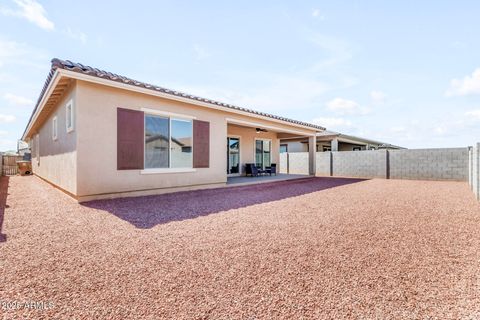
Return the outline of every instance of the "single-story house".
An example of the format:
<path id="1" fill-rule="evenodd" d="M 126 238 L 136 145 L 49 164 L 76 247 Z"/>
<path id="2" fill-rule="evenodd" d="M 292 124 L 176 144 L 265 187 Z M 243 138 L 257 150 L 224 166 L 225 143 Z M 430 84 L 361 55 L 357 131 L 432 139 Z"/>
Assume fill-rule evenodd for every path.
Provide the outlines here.
<path id="1" fill-rule="evenodd" d="M 405 149 L 401 147 L 387 143 L 350 135 L 344 134 L 337 132 L 325 130 L 317 133 L 316 144 L 316 152 L 333 151 L 350 151 L 373 150 L 386 149 L 390 150 L 399 149 Z M 280 141 L 280 152 L 309 152 L 309 147 L 308 140 L 303 137 L 292 137 L 288 138 L 285 138 Z"/>
<path id="2" fill-rule="evenodd" d="M 252 110 L 167 89 L 73 62 L 53 59 L 48 77 L 22 137 L 31 147 L 33 173 L 59 188 L 79 201 L 122 196 L 145 195 L 184 190 L 224 186 L 231 175 L 243 175 L 245 163 L 254 163 L 261 168 L 279 161 L 280 139 L 302 136 L 312 146 L 309 158 L 310 175 L 315 173 L 315 153 L 316 135 L 326 129 L 320 126 Z"/>

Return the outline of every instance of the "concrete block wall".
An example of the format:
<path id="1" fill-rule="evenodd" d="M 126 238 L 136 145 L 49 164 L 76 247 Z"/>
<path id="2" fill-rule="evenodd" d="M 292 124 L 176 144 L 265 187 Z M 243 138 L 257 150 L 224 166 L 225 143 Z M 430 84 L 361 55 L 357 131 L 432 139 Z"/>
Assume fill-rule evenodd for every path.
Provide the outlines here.
<path id="1" fill-rule="evenodd" d="M 332 152 L 332 176 L 347 177 L 374 178 L 387 178 L 387 163 L 386 159 L 387 155 L 386 150 L 370 150 L 366 151 L 348 151 Z"/>
<path id="2" fill-rule="evenodd" d="M 331 174 L 331 160 L 332 152 L 317 152 L 316 155 L 316 175 L 323 176 L 330 176 Z"/>
<path id="3" fill-rule="evenodd" d="M 290 152 L 292 153 L 288 153 L 288 173 L 291 174 L 309 174 L 309 156 L 308 152 Z"/>
<path id="4" fill-rule="evenodd" d="M 390 179 L 397 179 L 437 180 L 468 181 L 468 148 L 442 148 L 440 149 L 416 149 L 394 150 L 389 151 L 390 165 Z"/>
<path id="5" fill-rule="evenodd" d="M 437 180 L 469 181 L 472 188 L 480 188 L 478 181 L 472 178 L 478 170 L 472 170 L 473 167 L 478 168 L 480 163 L 478 155 L 480 151 L 480 145 L 477 145 L 469 156 L 469 148 L 420 149 L 390 150 L 349 151 L 331 152 L 316 152 L 316 175 L 324 176 L 400 179 Z M 280 163 L 281 173 L 300 174 L 308 174 L 308 153 L 304 152 L 282 153 Z"/>
<path id="6" fill-rule="evenodd" d="M 474 147 L 470 147 L 468 151 L 469 156 L 468 159 L 468 164 L 469 168 L 468 173 L 468 178 L 469 184 L 478 201 L 480 198 L 480 143 L 477 143 Z"/>

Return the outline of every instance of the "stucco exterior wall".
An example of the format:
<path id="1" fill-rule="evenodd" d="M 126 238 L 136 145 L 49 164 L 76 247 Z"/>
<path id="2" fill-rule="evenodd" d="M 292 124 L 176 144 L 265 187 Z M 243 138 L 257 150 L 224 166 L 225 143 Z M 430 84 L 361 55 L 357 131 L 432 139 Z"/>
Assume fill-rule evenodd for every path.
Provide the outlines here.
<path id="1" fill-rule="evenodd" d="M 292 152 L 307 152 L 308 150 L 308 143 L 303 143 L 299 141 L 291 141 L 285 140 L 287 141 L 283 141 L 282 144 L 287 144 L 287 149 L 289 153 Z"/>
<path id="2" fill-rule="evenodd" d="M 91 195 L 107 194 L 196 185 L 226 183 L 226 165 L 225 161 L 226 147 L 225 137 L 227 129 L 224 119 L 220 114 L 182 103 L 142 94 L 79 81 L 77 97 L 78 113 L 77 121 L 80 134 L 78 141 L 78 196 L 83 197 Z M 141 170 L 117 170 L 117 108 L 123 108 L 137 110 L 147 108 L 192 116 L 210 122 L 210 168 L 196 168 L 194 172 L 150 174 L 141 174 Z"/>
<path id="3" fill-rule="evenodd" d="M 289 152 L 308 152 L 308 143 L 304 142 L 307 140 L 304 138 L 303 138 L 296 140 L 298 139 L 285 140 L 281 141 L 281 144 L 286 144 Z M 339 147 L 338 145 L 339 151 L 353 151 L 353 148 L 360 147 L 361 150 L 365 150 L 367 149 L 366 145 L 354 144 L 339 141 Z M 331 143 L 328 141 L 317 141 L 317 152 L 323 152 L 323 146 L 331 147 Z"/>
<path id="4" fill-rule="evenodd" d="M 359 145 L 347 143 L 339 141 L 338 147 L 338 151 L 354 151 L 354 148 L 360 148 L 360 150 L 366 150 L 366 145 Z"/>
<path id="5" fill-rule="evenodd" d="M 77 150 L 78 170 L 77 192 L 78 196 L 87 198 L 93 195 L 106 195 L 119 193 L 149 191 L 149 190 L 225 184 L 227 179 L 227 143 L 226 138 L 228 133 L 241 136 L 241 163 L 254 162 L 254 137 L 263 137 L 272 139 L 272 156 L 273 162 L 278 162 L 279 141 L 275 132 L 256 134 L 255 129 L 236 129 L 232 126 L 227 125 L 227 119 L 233 118 L 240 121 L 252 121 L 258 124 L 291 130 L 298 128 L 265 120 L 198 106 L 186 103 L 115 88 L 99 85 L 83 81 L 78 81 L 77 92 L 77 125 L 79 133 Z M 196 120 L 210 121 L 210 168 L 197 168 L 194 172 L 174 173 L 141 174 L 141 170 L 117 170 L 116 164 L 117 158 L 117 137 L 116 118 L 117 108 L 123 108 L 137 110 L 144 108 L 196 117 Z M 314 134 L 314 129 L 310 131 L 306 130 L 306 134 Z"/>
<path id="6" fill-rule="evenodd" d="M 74 81 L 41 127 L 30 143 L 32 150 L 32 170 L 34 174 L 44 179 L 66 191 L 75 195 L 77 192 L 77 130 L 75 121 L 77 88 Z M 72 99 L 74 107 L 74 130 L 67 133 L 66 126 L 66 104 Z M 52 135 L 53 125 L 52 123 L 55 116 L 57 117 L 57 140 L 53 140 Z M 37 156 L 39 146 L 39 159 Z"/>

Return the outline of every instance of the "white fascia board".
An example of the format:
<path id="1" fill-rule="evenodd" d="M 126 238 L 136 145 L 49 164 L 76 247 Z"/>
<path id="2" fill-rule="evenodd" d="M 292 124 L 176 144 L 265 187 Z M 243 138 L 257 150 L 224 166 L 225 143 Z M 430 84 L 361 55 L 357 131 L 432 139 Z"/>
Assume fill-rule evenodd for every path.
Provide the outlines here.
<path id="1" fill-rule="evenodd" d="M 39 104 L 36 111 L 28 125 L 27 129 L 25 131 L 24 135 L 22 136 L 22 140 L 25 140 L 25 137 L 28 136 L 32 126 L 37 120 L 38 116 L 41 112 L 43 109 L 46 102 L 50 96 L 52 92 L 58 83 L 61 77 L 60 78 L 60 73 L 58 69 L 57 69 L 52 77 L 52 79 Z"/>

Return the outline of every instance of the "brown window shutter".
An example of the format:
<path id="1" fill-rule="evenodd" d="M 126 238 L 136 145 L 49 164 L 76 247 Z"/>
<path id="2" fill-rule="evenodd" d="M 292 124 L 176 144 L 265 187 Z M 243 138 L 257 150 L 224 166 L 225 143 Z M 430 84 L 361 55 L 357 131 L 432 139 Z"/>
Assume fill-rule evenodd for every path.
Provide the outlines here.
<path id="1" fill-rule="evenodd" d="M 209 168 L 210 138 L 210 125 L 208 121 L 193 120 L 193 168 Z"/>
<path id="2" fill-rule="evenodd" d="M 144 113 L 140 111 L 120 108 L 117 108 L 117 170 L 123 170 L 144 169 Z"/>

